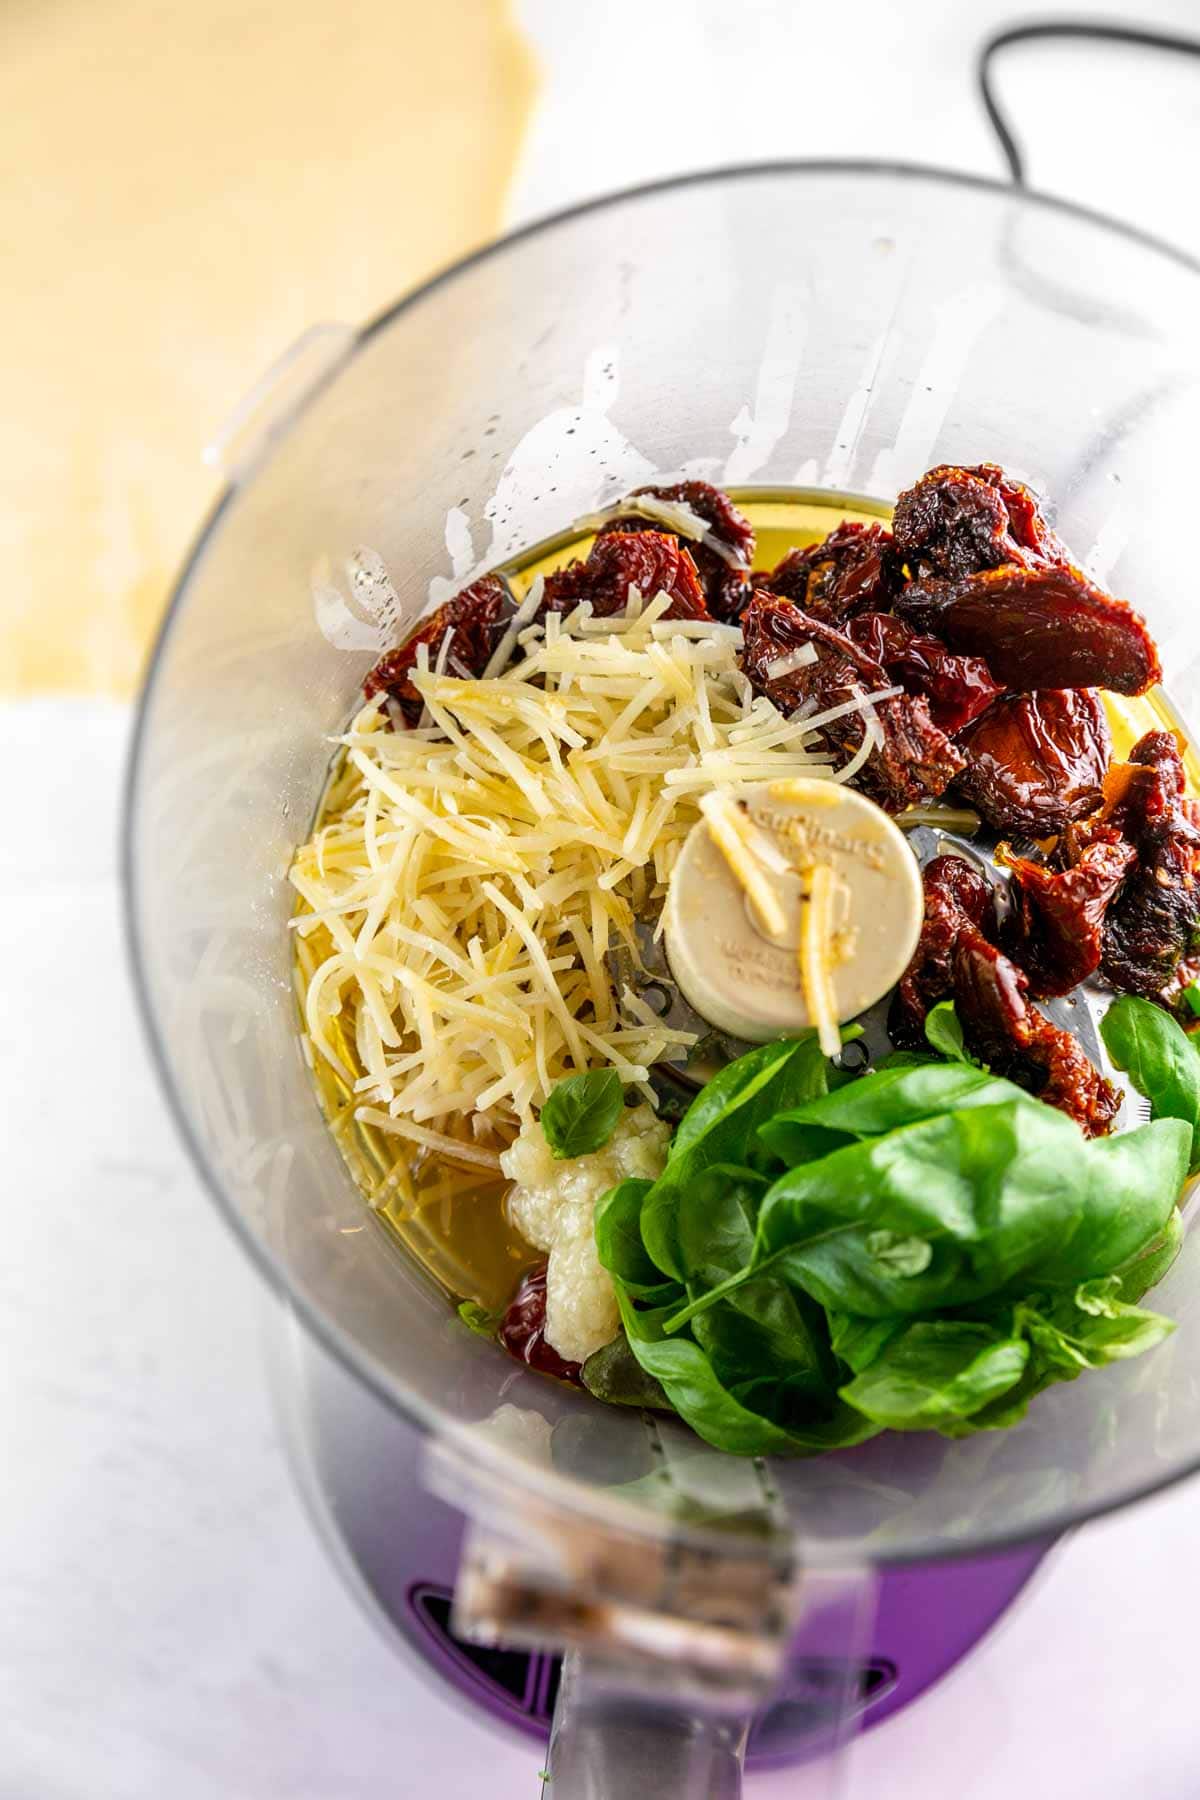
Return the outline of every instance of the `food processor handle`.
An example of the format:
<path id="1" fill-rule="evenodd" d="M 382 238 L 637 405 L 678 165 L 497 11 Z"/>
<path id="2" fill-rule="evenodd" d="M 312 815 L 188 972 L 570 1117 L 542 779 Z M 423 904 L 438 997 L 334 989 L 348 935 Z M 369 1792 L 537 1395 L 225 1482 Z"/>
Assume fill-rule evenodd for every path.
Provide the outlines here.
<path id="1" fill-rule="evenodd" d="M 697 1501 L 706 1476 L 712 1480 L 709 1516 L 729 1518 L 738 1501 L 737 1525 L 690 1535 L 632 1531 L 620 1514 L 609 1519 L 528 1491 L 514 1508 L 512 1489 L 497 1486 L 480 1454 L 486 1444 L 444 1438 L 427 1445 L 425 1475 L 433 1492 L 468 1514 L 452 1614 L 455 1633 L 470 1642 L 556 1652 L 564 1656 L 545 1775 L 547 1800 L 624 1800 L 647 1794 L 658 1800 L 737 1800 L 751 1721 L 769 1719 L 777 1702 L 806 1720 L 801 1730 L 820 1766 L 811 1777 L 831 1796 L 841 1791 L 844 1758 L 861 1719 L 877 1582 L 870 1565 L 807 1566 L 797 1555 L 793 1527 L 778 1511 L 761 1467 L 695 1454 L 687 1466 Z M 716 1489 L 714 1463 L 726 1485 Z"/>
<path id="2" fill-rule="evenodd" d="M 548 1800 L 623 1800 L 632 1795 L 653 1795 L 668 1800 L 736 1800 L 742 1791 L 742 1767 L 749 1720 L 670 1704 L 666 1699 L 631 1694 L 627 1669 L 623 1679 L 613 1667 L 583 1652 L 573 1651 L 566 1656 L 555 1711 L 543 1791 Z"/>

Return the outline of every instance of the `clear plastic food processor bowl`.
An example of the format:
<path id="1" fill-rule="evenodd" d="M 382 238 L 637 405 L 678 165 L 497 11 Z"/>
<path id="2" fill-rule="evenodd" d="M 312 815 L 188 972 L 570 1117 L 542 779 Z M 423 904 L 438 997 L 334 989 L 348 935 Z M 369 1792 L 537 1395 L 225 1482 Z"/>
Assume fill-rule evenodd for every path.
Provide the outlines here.
<path id="1" fill-rule="evenodd" d="M 527 1371 L 469 1332 L 362 1201 L 320 1116 L 301 1045 L 289 959 L 289 854 L 308 829 L 338 731 L 379 642 L 378 622 L 340 575 L 361 545 L 383 556 L 408 617 L 442 593 L 652 476 L 685 470 L 727 485 L 818 488 L 886 500 L 933 463 L 996 460 L 1053 498 L 1059 531 L 1091 572 L 1146 613 L 1162 649 L 1166 691 L 1185 719 L 1196 713 L 1200 620 L 1193 585 L 1200 278 L 1184 260 L 1100 218 L 987 184 L 899 168 L 795 165 L 730 171 L 658 186 L 580 209 L 517 234 L 443 275 L 361 332 L 330 336 L 318 377 L 243 431 L 226 491 L 180 579 L 146 684 L 131 767 L 125 856 L 136 978 L 161 1075 L 183 1135 L 212 1195 L 262 1270 L 341 1360 L 423 1433 L 429 1481 L 472 1520 L 459 1612 L 476 1631 L 575 1645 L 554 1793 L 605 1792 L 600 1748 L 618 1693 L 622 1720 L 705 1719 L 652 1790 L 733 1791 L 739 1715 L 769 1688 L 783 1641 L 815 1617 L 826 1642 L 850 1643 L 871 1568 L 980 1550 L 1050 1533 L 1167 1484 L 1200 1464 L 1200 1245 L 1194 1232 L 1155 1301 L 1180 1330 L 1154 1353 L 1044 1394 L 1019 1429 L 958 1442 L 893 1434 L 827 1459 L 758 1465 L 718 1456 L 672 1423 L 614 1409 Z"/>

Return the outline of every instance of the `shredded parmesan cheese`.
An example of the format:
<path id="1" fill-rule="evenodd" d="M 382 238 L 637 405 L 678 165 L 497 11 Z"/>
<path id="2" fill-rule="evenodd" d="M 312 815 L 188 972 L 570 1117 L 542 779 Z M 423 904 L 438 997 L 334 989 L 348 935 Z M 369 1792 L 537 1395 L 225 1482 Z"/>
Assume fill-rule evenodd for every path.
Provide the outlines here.
<path id="1" fill-rule="evenodd" d="M 859 772 L 874 751 L 883 745 L 883 733 L 873 708 L 869 701 L 863 703 L 864 734 L 858 749 L 839 772 L 842 782 L 848 781 Z"/>
<path id="2" fill-rule="evenodd" d="M 500 1172 L 501 1166 L 500 1153 L 476 1144 L 468 1144 L 439 1132 L 428 1129 L 368 1107 L 356 1108 L 356 1118 L 388 1133 L 401 1136 L 438 1153 L 448 1160 Z"/>
<path id="3" fill-rule="evenodd" d="M 714 792 L 704 796 L 700 803 L 711 837 L 749 900 L 762 928 L 772 937 L 783 938 L 787 930 L 787 919 L 781 902 L 765 871 L 764 863 L 780 872 L 789 873 L 789 867 L 728 794 Z M 783 863 L 782 871 L 776 865 Z"/>
<path id="4" fill-rule="evenodd" d="M 835 875 L 830 864 L 817 863 L 807 872 L 805 892 L 802 897 L 799 951 L 799 967 L 806 1008 L 817 1031 L 819 1044 L 824 1055 L 832 1057 L 840 1051 L 841 1039 L 831 979 L 834 956 L 833 943 L 833 910 Z"/>
<path id="5" fill-rule="evenodd" d="M 577 1068 L 610 1066 L 649 1098 L 648 1071 L 693 1043 L 613 986 L 606 959 L 610 946 L 623 943 L 637 957 L 634 919 L 659 914 L 674 863 L 707 795 L 760 780 L 840 781 L 809 720 L 785 719 L 767 699 L 755 696 L 737 666 L 737 632 L 667 622 L 668 596 L 634 600 L 624 616 L 593 623 L 586 602 L 567 619 L 549 613 L 541 637 L 532 632 L 532 593 L 510 621 L 490 678 L 462 679 L 422 650 L 411 677 L 432 722 L 427 730 L 395 730 L 376 701 L 361 710 L 346 733 L 318 830 L 293 859 L 305 1018 L 312 1047 L 353 1089 L 362 1119 L 438 1149 L 428 1135 L 461 1116 L 490 1111 L 504 1130 L 533 1117 L 554 1082 Z M 743 821 L 732 828 L 740 851 L 760 868 L 768 862 Z M 455 1138 L 455 1157 L 491 1154 Z"/>
<path id="6" fill-rule="evenodd" d="M 451 649 L 456 632 L 455 627 L 449 627 L 439 647 L 434 671 L 438 676 L 444 673 L 450 658 Z M 432 722 L 427 704 L 423 705 L 418 724 L 419 728 L 428 728 Z M 428 650 L 426 646 L 422 646 L 425 650 L 426 667 L 428 664 Z"/>
<path id="7" fill-rule="evenodd" d="M 766 679 L 773 681 L 783 678 L 794 673 L 805 666 L 810 666 L 818 660 L 818 654 L 815 644 L 807 643 L 774 659 L 766 665 L 764 672 Z"/>

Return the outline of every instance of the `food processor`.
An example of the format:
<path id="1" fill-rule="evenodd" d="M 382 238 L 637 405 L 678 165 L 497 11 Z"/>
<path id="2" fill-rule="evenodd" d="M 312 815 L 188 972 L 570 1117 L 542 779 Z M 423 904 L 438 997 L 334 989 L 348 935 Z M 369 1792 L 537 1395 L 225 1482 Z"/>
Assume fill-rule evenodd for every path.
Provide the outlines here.
<path id="1" fill-rule="evenodd" d="M 884 504 L 931 464 L 997 461 L 1057 503 L 1056 527 L 1089 573 L 1144 612 L 1161 648 L 1166 692 L 1183 721 L 1196 713 L 1200 639 L 1188 572 L 1200 278 L 1185 257 L 1092 213 L 980 180 L 899 165 L 798 163 L 726 170 L 638 189 L 534 224 L 462 262 L 362 330 L 316 329 L 255 394 L 221 451 L 229 482 L 179 581 L 148 675 L 130 764 L 124 864 L 135 977 L 156 1061 L 177 1123 L 215 1200 L 283 1301 L 272 1351 L 275 1390 L 304 1489 L 348 1577 L 423 1665 L 474 1708 L 543 1740 L 555 1800 L 643 1793 L 733 1796 L 754 1767 L 820 1758 L 831 1786 L 852 1733 L 916 1698 L 987 1631 L 1064 1529 L 1161 1487 L 1200 1466 L 1200 1254 L 1193 1233 L 1153 1302 L 1180 1325 L 1159 1349 L 1044 1393 L 1019 1428 L 960 1440 L 896 1433 L 811 1461 L 743 1461 L 711 1451 L 675 1420 L 612 1407 L 527 1369 L 462 1327 L 450 1302 L 366 1203 L 321 1115 L 303 1047 L 290 963 L 288 859 L 312 822 L 332 749 L 371 659 L 431 602 L 648 480 L 697 476 L 740 490 L 810 489 Z"/>

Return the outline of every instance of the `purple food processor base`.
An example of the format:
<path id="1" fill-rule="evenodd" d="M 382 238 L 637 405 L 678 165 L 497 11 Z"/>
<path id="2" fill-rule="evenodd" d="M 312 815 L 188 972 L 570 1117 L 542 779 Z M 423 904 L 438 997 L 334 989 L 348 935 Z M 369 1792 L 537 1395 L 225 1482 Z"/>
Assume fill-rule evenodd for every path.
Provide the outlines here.
<path id="1" fill-rule="evenodd" d="M 544 1742 L 548 1734 L 561 1669 L 557 1656 L 473 1645 L 455 1637 L 449 1620 L 464 1526 L 462 1516 L 419 1485 L 416 1446 L 410 1432 L 393 1420 L 389 1440 L 373 1433 L 373 1480 L 363 1481 L 361 1456 L 317 1455 L 316 1466 L 324 1526 L 341 1561 L 351 1563 L 356 1586 L 363 1586 L 411 1652 L 464 1700 L 507 1725 Z M 880 1571 L 872 1645 L 859 1670 L 860 1728 L 869 1728 L 916 1699 L 955 1665 L 991 1627 L 1027 1583 L 1050 1545 L 1044 1541 L 999 1554 Z M 750 1770 L 799 1761 L 828 1746 L 832 1696 L 844 1694 L 844 1674 L 805 1650 L 792 1659 L 779 1691 L 752 1726 L 746 1760 Z"/>
<path id="2" fill-rule="evenodd" d="M 886 1571 L 880 1575 L 872 1646 L 859 1672 L 860 1729 L 870 1728 L 916 1699 L 954 1666 L 992 1626 L 1030 1578 L 1048 1547 L 1042 1544 L 990 1557 Z M 392 1619 L 417 1654 L 464 1698 L 512 1726 L 544 1741 L 548 1735 L 560 1674 L 558 1657 L 479 1647 L 456 1640 L 450 1628 L 452 1582 L 458 1547 L 449 1540 L 440 1580 L 426 1570 L 410 1582 Z M 807 1654 L 790 1664 L 777 1695 L 752 1725 L 747 1754 L 747 1768 L 766 1768 L 800 1760 L 826 1740 L 829 1692 L 842 1693 L 842 1678 Z"/>

